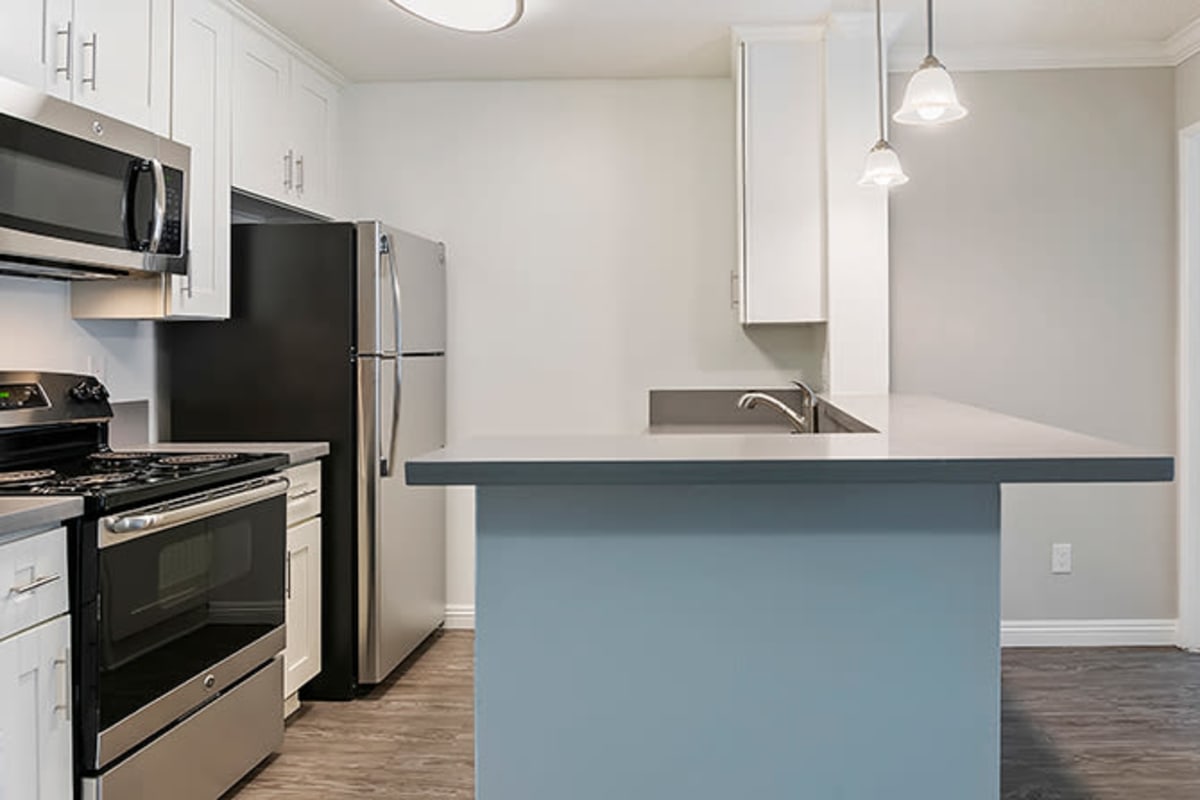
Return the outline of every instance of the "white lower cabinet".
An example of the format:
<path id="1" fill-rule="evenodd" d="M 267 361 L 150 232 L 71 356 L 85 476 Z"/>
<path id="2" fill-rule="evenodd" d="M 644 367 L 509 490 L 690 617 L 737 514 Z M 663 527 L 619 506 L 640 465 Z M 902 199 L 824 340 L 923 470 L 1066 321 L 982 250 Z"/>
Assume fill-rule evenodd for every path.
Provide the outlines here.
<path id="1" fill-rule="evenodd" d="M 285 608 L 286 646 L 284 653 L 284 684 L 285 712 L 289 714 L 299 707 L 297 694 L 302 686 L 321 671 L 321 612 L 322 604 L 321 567 L 322 559 L 321 536 L 321 466 L 320 461 L 290 468 L 285 474 L 290 482 L 287 507 L 287 549 L 285 586 L 286 604 Z"/>
<path id="2" fill-rule="evenodd" d="M 70 712 L 71 694 L 69 617 L 62 616 L 0 641 L 0 794 L 2 800 L 69 800 L 72 796 L 72 741 Z"/>

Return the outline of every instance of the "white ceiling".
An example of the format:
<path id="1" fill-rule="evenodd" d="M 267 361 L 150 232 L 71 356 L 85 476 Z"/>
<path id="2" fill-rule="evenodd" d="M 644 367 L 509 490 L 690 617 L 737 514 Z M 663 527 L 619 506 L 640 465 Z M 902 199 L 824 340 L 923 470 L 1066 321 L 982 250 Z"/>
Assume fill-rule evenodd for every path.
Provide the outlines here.
<path id="1" fill-rule="evenodd" d="M 464 34 L 442 30 L 400 11 L 387 0 L 241 0 L 244 4 L 354 81 L 456 79 L 720 76 L 729 73 L 729 30 L 732 25 L 806 23 L 821 19 L 834 5 L 839 12 L 872 10 L 872 0 L 526 0 L 526 16 L 512 29 L 496 34 Z M 1147 63 L 1169 62 L 1164 42 L 1200 16 L 1200 0 L 936 0 L 939 52 L 958 56 L 959 66 L 979 53 L 983 60 L 1003 60 L 1007 55 L 1061 53 L 1083 63 L 1107 54 Z M 922 45 L 924 0 L 884 0 L 884 13 L 906 13 L 898 44 L 902 52 Z"/>

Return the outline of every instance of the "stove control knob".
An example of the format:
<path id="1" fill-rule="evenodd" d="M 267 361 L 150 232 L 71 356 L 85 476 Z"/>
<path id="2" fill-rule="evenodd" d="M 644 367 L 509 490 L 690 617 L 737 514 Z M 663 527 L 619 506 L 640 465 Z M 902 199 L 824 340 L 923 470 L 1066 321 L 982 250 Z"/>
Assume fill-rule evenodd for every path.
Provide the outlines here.
<path id="1" fill-rule="evenodd" d="M 86 401 L 92 398 L 92 388 L 87 381 L 83 381 L 71 388 L 68 393 L 72 399 L 80 401 Z"/>
<path id="2" fill-rule="evenodd" d="M 90 399 L 97 401 L 102 401 L 107 400 L 110 395 L 104 384 L 97 383 L 90 388 Z"/>

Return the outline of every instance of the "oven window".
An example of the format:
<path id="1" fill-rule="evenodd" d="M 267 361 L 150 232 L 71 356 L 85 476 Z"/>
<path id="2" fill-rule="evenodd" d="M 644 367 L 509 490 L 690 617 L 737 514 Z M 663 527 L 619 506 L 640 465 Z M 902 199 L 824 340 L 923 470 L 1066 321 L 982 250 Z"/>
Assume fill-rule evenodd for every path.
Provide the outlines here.
<path id="1" fill-rule="evenodd" d="M 212 666 L 284 624 L 284 567 L 286 512 L 284 497 L 277 497 L 100 550 L 100 729 L 108 728 L 176 686 L 208 671 Z"/>
<path id="2" fill-rule="evenodd" d="M 120 152 L 11 117 L 0 116 L 0 225 L 32 233 L 116 248 L 129 248 L 125 216 L 125 200 L 129 182 L 145 183 L 150 177 L 132 172 L 130 158 Z M 152 215 L 153 192 L 149 186 L 142 185 L 133 193 L 132 221 L 135 232 L 145 230 Z"/>

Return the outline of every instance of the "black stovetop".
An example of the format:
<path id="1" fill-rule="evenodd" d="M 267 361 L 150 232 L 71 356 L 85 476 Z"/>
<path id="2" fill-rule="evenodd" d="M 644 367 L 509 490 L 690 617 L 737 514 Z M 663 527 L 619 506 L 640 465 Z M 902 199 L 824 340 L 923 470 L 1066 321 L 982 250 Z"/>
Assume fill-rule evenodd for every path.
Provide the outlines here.
<path id="1" fill-rule="evenodd" d="M 88 454 L 24 465 L 18 470 L 0 469 L 0 495 L 38 495 L 79 496 L 85 500 L 85 512 L 90 515 L 158 501 L 180 495 L 269 473 L 286 466 L 287 456 L 223 453 L 217 452 L 173 453 L 115 452 L 105 448 Z"/>

